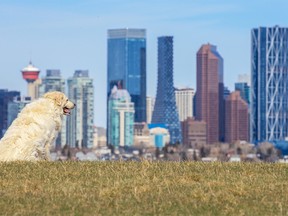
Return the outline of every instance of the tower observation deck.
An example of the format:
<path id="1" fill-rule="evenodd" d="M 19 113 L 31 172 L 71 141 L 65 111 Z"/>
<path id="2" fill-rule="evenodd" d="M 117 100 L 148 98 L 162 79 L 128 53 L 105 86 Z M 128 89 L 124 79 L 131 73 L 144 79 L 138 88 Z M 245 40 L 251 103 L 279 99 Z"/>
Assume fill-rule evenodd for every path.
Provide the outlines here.
<path id="1" fill-rule="evenodd" d="M 21 72 L 22 72 L 23 79 L 25 79 L 28 83 L 32 83 L 36 81 L 38 79 L 40 71 L 39 69 L 33 66 L 31 61 L 30 61 L 28 66 L 24 68 L 23 68 Z"/>
<path id="2" fill-rule="evenodd" d="M 38 86 L 41 81 L 39 78 L 39 76 L 40 70 L 34 66 L 33 65 L 31 61 L 30 61 L 27 67 L 26 67 L 21 70 L 23 78 L 24 79 L 26 80 L 28 85 L 27 86 L 27 93 L 30 98 L 31 96 L 31 100 L 38 98 Z"/>

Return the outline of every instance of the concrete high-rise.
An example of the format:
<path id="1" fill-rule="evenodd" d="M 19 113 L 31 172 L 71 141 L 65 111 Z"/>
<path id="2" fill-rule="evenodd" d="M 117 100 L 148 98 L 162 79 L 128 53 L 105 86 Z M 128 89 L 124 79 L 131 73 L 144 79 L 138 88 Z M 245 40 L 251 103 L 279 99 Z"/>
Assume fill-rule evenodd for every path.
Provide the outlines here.
<path id="1" fill-rule="evenodd" d="M 251 64 L 251 98 L 250 137 L 253 143 L 264 141 L 275 141 L 284 140 L 288 135 L 288 81 L 288 28 L 282 28 L 278 26 L 272 27 L 261 27 L 252 29 L 251 34 Z"/>
<path id="2" fill-rule="evenodd" d="M 177 109 L 174 89 L 173 76 L 173 36 L 163 36 L 158 38 L 158 69 L 157 86 L 157 90 L 155 104 L 153 113 L 152 118 L 152 123 L 165 124 L 170 134 L 170 140 L 171 144 L 182 143 L 182 139 L 181 128 Z"/>
<path id="3" fill-rule="evenodd" d="M 68 78 L 68 98 L 76 104 L 76 106 L 71 113 L 71 115 L 67 117 L 67 143 L 70 147 L 89 148 L 93 147 L 94 120 L 94 92 L 93 79 L 89 77 L 88 70 L 76 70 L 72 78 Z"/>
<path id="4" fill-rule="evenodd" d="M 46 71 L 46 76 L 42 78 L 42 82 L 39 86 L 38 88 L 39 92 L 39 96 L 41 96 L 50 91 L 59 91 L 65 93 L 65 85 L 66 87 L 65 79 L 62 78 L 60 70 L 56 69 L 51 70 L 51 69 L 47 70 Z M 66 131 L 66 120 L 67 122 L 66 116 L 64 116 L 61 130 L 55 142 L 55 146 L 52 146 L 56 149 L 61 149 L 66 143 L 67 145 L 66 136 L 67 136 Z"/>
<path id="5" fill-rule="evenodd" d="M 195 93 L 194 89 L 190 88 L 175 88 L 175 91 L 176 103 L 180 121 L 183 121 L 189 117 L 192 117 L 193 115 L 193 102 Z"/>
<path id="6" fill-rule="evenodd" d="M 128 147 L 133 145 L 134 133 L 134 103 L 130 101 L 132 100 L 127 90 L 123 89 L 118 89 L 115 85 L 111 91 L 108 103 L 108 144 L 115 148 L 124 147 Z"/>
<path id="7" fill-rule="evenodd" d="M 206 44 L 201 46 L 201 47 L 197 53 L 197 82 L 196 105 L 196 119 L 201 120 L 206 122 L 207 130 L 207 143 L 211 144 L 220 141 L 224 140 L 224 107 L 224 102 L 223 97 L 224 93 L 223 76 L 223 60 L 221 56 L 218 52 L 215 46 L 210 44 Z"/>
<path id="8" fill-rule="evenodd" d="M 245 100 L 241 97 L 240 91 L 236 91 L 231 93 L 225 101 L 225 142 L 229 143 L 233 143 L 238 140 L 242 140 L 249 141 L 249 120 L 248 105 Z"/>
<path id="9" fill-rule="evenodd" d="M 108 30 L 108 53 L 107 66 L 108 70 L 107 77 L 107 103 L 110 93 L 110 92 L 114 85 L 116 85 L 118 89 L 126 89 L 129 93 L 131 97 L 131 101 L 134 103 L 135 109 L 135 122 L 146 122 L 146 29 L 139 29 L 127 28 L 125 29 L 114 29 Z"/>

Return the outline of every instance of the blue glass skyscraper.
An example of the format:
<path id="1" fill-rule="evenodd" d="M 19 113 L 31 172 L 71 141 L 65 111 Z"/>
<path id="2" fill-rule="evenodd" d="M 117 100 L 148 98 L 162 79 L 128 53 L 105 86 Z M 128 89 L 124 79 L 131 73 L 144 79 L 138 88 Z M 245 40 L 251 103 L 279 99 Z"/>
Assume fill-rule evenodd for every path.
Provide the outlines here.
<path id="1" fill-rule="evenodd" d="M 166 125 L 169 131 L 170 135 L 170 140 L 171 144 L 180 143 L 182 142 L 181 128 L 177 109 L 176 104 L 174 89 L 173 78 L 173 36 L 164 36 L 158 38 L 158 71 L 156 100 L 155 102 L 154 109 L 152 117 L 152 123 L 162 123 Z"/>
<path id="2" fill-rule="evenodd" d="M 75 70 L 73 77 L 67 79 L 68 89 L 68 96 L 76 105 L 76 107 L 71 114 L 67 120 L 67 143 L 70 147 L 89 148 L 93 148 L 94 124 L 94 90 L 93 79 L 89 77 L 89 70 Z"/>
<path id="3" fill-rule="evenodd" d="M 273 27 L 263 27 L 252 29 L 251 36 L 252 43 L 251 56 L 251 101 L 250 136 L 252 142 L 265 141 L 273 141 L 284 140 L 288 133 L 288 118 L 288 102 L 287 104 L 288 96 L 288 28 L 281 28 L 278 26 Z"/>
<path id="4" fill-rule="evenodd" d="M 114 29 L 112 30 L 108 30 L 108 59 L 107 90 L 107 102 L 109 97 L 111 90 L 115 84 L 118 89 L 126 89 L 130 94 L 131 100 L 134 104 L 135 108 L 135 122 L 146 122 L 146 29 Z"/>

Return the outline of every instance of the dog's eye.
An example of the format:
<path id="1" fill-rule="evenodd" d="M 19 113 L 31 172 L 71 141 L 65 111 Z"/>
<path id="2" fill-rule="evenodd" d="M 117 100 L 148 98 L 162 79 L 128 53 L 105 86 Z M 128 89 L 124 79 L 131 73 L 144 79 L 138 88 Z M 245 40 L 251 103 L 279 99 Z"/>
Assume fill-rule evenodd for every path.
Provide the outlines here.
<path id="1" fill-rule="evenodd" d="M 66 99 L 66 102 L 68 102 L 68 99 Z"/>

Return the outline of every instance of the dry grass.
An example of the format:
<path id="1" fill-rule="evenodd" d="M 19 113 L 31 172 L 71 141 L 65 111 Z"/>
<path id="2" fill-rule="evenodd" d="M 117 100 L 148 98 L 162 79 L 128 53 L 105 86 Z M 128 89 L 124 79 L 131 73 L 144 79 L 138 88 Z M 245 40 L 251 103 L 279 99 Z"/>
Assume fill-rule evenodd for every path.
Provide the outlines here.
<path id="1" fill-rule="evenodd" d="M 63 162 L 19 163 L 0 163 L 0 215 L 7 215 L 222 215 L 288 215 L 288 166 L 284 164 L 244 163 L 212 163 L 190 162 L 147 162 Z"/>

